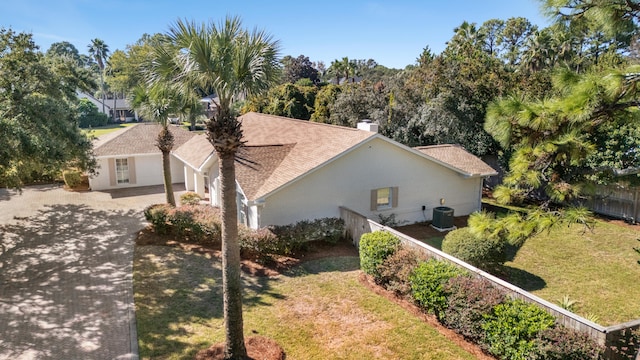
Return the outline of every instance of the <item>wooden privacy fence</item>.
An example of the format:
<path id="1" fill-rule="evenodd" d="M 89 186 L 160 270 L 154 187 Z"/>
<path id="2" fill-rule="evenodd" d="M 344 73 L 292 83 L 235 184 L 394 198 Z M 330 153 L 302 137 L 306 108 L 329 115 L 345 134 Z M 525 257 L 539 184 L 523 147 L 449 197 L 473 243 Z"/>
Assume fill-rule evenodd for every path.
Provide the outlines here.
<path id="1" fill-rule="evenodd" d="M 358 247 L 360 238 L 363 234 L 379 230 L 385 230 L 399 237 L 403 245 L 410 247 L 436 259 L 449 262 L 465 269 L 474 276 L 484 278 L 513 297 L 539 306 L 554 316 L 558 323 L 586 334 L 600 344 L 606 347 L 605 358 L 615 360 L 628 358 L 621 355 L 617 355 L 613 349 L 632 330 L 640 329 L 640 319 L 635 320 L 627 323 L 606 327 L 601 326 L 566 310 L 473 266 L 422 242 L 376 222 L 356 212 L 344 207 L 340 207 L 340 216 L 345 222 L 347 236 L 352 239 L 354 245 Z"/>
<path id="2" fill-rule="evenodd" d="M 596 187 L 595 193 L 589 199 L 586 204 L 593 212 L 633 222 L 640 222 L 640 187 L 626 188 L 613 185 L 601 185 Z"/>

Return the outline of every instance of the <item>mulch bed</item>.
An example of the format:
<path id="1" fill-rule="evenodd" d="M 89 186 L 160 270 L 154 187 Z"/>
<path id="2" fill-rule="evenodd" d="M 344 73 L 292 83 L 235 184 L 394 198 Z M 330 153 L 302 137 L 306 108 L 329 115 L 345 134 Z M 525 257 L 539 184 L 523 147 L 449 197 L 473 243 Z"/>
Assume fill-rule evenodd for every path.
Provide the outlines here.
<path id="1" fill-rule="evenodd" d="M 286 358 L 285 353 L 281 346 L 277 344 L 274 340 L 260 336 L 247 337 L 245 341 L 245 346 L 248 354 L 247 360 L 283 360 Z M 195 360 L 224 360 L 224 343 L 219 343 L 213 345 L 207 349 L 199 351 L 196 355 Z"/>
<path id="2" fill-rule="evenodd" d="M 287 256 L 275 256 L 267 263 L 260 263 L 254 255 L 242 252 L 241 269 L 246 273 L 255 276 L 276 276 L 306 261 L 330 257 L 351 256 L 358 256 L 358 251 L 352 243 L 346 241 L 342 241 L 336 244 L 332 244 L 321 241 L 309 242 L 306 250 Z M 177 241 L 174 236 L 157 234 L 150 225 L 139 232 L 135 240 L 136 244 L 140 246 L 149 245 L 157 245 L 178 247 L 185 250 L 205 254 L 221 259 L 221 251 L 219 245 L 214 247 Z"/>
<path id="3" fill-rule="evenodd" d="M 481 348 L 475 344 L 465 340 L 464 337 L 452 330 L 447 328 L 440 323 L 435 316 L 429 314 L 425 314 L 421 309 L 408 299 L 400 297 L 393 293 L 376 284 L 372 277 L 362 272 L 359 276 L 359 282 L 365 286 L 373 292 L 397 304 L 434 328 L 441 334 L 468 352 L 474 355 L 477 359 L 484 360 L 495 360 L 495 358 L 483 352 Z"/>
<path id="4" fill-rule="evenodd" d="M 256 276 L 276 276 L 289 269 L 306 261 L 330 257 L 351 256 L 358 256 L 358 250 L 350 242 L 345 241 L 335 244 L 331 244 L 324 242 L 310 242 L 307 250 L 290 256 L 276 256 L 273 261 L 267 264 L 259 264 L 254 257 L 243 253 L 241 268 L 245 273 Z M 359 275 L 359 281 L 373 292 L 396 303 L 434 328 L 448 339 L 481 360 L 496 360 L 483 352 L 479 346 L 467 341 L 460 335 L 445 327 L 432 315 L 426 314 L 410 300 L 398 297 L 395 293 L 391 292 L 376 284 L 370 276 L 363 273 Z M 195 244 L 190 244 L 176 241 L 172 235 L 160 235 L 155 233 L 153 227 L 149 226 L 139 232 L 136 238 L 136 246 L 157 245 L 178 247 L 188 251 L 208 254 L 217 258 L 221 258 L 221 252 L 219 248 L 213 248 Z M 266 337 L 255 336 L 246 338 L 245 345 L 250 359 L 273 360 L 285 359 L 284 350 L 274 341 Z M 224 343 L 219 343 L 199 352 L 196 357 L 197 360 L 212 360 L 223 359 Z"/>

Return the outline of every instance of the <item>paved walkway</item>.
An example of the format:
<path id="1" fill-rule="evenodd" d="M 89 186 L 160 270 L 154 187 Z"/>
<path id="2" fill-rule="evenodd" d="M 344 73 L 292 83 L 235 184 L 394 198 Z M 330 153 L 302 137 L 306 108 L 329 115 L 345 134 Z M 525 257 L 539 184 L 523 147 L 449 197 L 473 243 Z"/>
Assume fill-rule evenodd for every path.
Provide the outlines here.
<path id="1" fill-rule="evenodd" d="M 76 193 L 63 190 L 60 186 L 45 185 L 25 188 L 21 195 L 5 189 L 0 189 L 0 359 L 70 359 L 137 359 L 138 355 L 132 284 L 132 265 L 135 234 L 146 224 L 141 209 L 150 204 L 165 202 L 162 186 L 110 192 L 88 192 Z"/>

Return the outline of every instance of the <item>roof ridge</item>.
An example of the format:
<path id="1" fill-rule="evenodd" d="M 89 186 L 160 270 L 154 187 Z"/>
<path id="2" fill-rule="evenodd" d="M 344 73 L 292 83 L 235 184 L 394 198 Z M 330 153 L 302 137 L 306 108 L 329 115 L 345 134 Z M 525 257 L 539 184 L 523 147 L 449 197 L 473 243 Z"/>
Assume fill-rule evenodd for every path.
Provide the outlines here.
<path id="1" fill-rule="evenodd" d="M 333 128 L 337 128 L 342 130 L 359 131 L 365 131 L 359 129 L 340 125 L 328 124 L 326 123 L 316 122 L 309 120 L 304 120 L 286 117 L 277 115 L 267 114 L 252 111 L 242 115 L 241 117 L 245 115 L 251 114 L 255 114 L 259 116 L 263 116 L 275 118 L 292 122 L 317 126 L 321 126 Z"/>

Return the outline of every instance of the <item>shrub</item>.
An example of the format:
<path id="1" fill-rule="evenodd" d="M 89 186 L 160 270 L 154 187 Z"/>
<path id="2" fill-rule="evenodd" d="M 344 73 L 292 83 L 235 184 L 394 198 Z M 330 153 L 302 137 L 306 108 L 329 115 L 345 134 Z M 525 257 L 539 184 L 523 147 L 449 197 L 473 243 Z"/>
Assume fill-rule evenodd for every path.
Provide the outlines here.
<path id="1" fill-rule="evenodd" d="M 323 240 L 332 243 L 337 243 L 343 236 L 345 227 L 344 220 L 337 218 L 322 218 L 311 221 L 307 220 L 303 220 L 291 225 L 285 225 L 271 226 L 270 230 L 284 241 L 289 244 L 292 251 L 302 248 L 306 242 Z"/>
<path id="2" fill-rule="evenodd" d="M 263 228 L 255 230 L 247 227 L 243 225 L 239 225 L 239 241 L 241 250 L 257 257 L 258 261 L 263 262 L 263 263 L 272 260 L 272 255 L 282 254 L 283 250 L 283 245 L 281 240 L 267 228 Z"/>
<path id="3" fill-rule="evenodd" d="M 510 359 L 517 360 L 530 358 L 536 349 L 536 344 L 534 340 L 540 332 L 554 325 L 554 317 L 540 308 L 532 304 L 526 303 L 520 300 L 509 300 L 494 307 L 492 313 L 485 316 L 485 321 L 481 326 L 486 332 L 485 341 L 490 353 L 502 359 Z"/>
<path id="4" fill-rule="evenodd" d="M 604 348 L 600 346 L 586 334 L 561 326 L 556 326 L 544 330 L 540 332 L 535 340 L 535 348 L 534 353 L 537 359 L 552 360 L 580 360 L 593 359 L 595 360 L 603 358 Z"/>
<path id="5" fill-rule="evenodd" d="M 213 245 L 221 243 L 221 221 L 220 212 L 218 208 L 207 205 L 184 205 L 171 211 L 168 214 L 168 221 L 171 226 L 171 232 L 180 237 L 185 241 L 208 245 Z"/>
<path id="6" fill-rule="evenodd" d="M 66 170 L 64 171 L 63 172 L 63 179 L 66 185 L 70 188 L 74 188 L 78 186 L 82 183 L 82 174 L 80 171 L 76 170 Z"/>
<path id="7" fill-rule="evenodd" d="M 411 291 L 411 285 L 409 279 L 410 275 L 418 265 L 422 261 L 426 260 L 423 255 L 411 249 L 404 247 L 400 247 L 396 252 L 386 258 L 383 263 L 377 268 L 380 275 L 380 283 L 384 285 L 387 289 L 398 295 L 403 296 L 409 295 Z"/>
<path id="8" fill-rule="evenodd" d="M 447 300 L 447 304 L 442 321 L 444 325 L 462 335 L 466 338 L 478 344 L 483 344 L 485 335 L 482 325 L 484 321 L 484 316 L 490 314 L 493 308 L 497 305 L 505 301 L 506 297 L 503 291 L 496 288 L 488 281 L 484 279 L 465 276 L 459 276 L 450 279 L 443 287 Z"/>
<path id="9" fill-rule="evenodd" d="M 411 288 L 412 295 L 417 304 L 428 311 L 435 314 L 439 319 L 443 317 L 443 312 L 446 307 L 447 301 L 443 286 L 448 281 L 452 278 L 466 274 L 466 272 L 452 264 L 446 262 L 433 259 L 429 259 L 418 266 L 410 276 Z"/>
<path id="10" fill-rule="evenodd" d="M 170 224 L 168 223 L 169 215 L 173 208 L 167 204 L 156 204 L 148 206 L 144 209 L 144 213 L 145 217 L 152 225 L 155 230 L 157 234 L 167 234 L 170 228 Z"/>
<path id="11" fill-rule="evenodd" d="M 375 232 L 363 234 L 360 240 L 359 246 L 360 262 L 361 268 L 365 273 L 373 276 L 376 281 L 380 281 L 381 275 L 378 271 L 379 266 L 391 255 L 396 252 L 400 244 L 400 239 L 391 233 L 384 231 L 375 231 Z"/>
<path id="12" fill-rule="evenodd" d="M 202 199 L 202 197 L 196 193 L 194 192 L 186 192 L 180 196 L 180 204 L 183 205 L 198 205 Z"/>
<path id="13" fill-rule="evenodd" d="M 78 127 L 83 128 L 96 127 L 105 126 L 108 122 L 109 118 L 107 115 L 100 112 L 97 106 L 87 99 L 80 99 L 78 106 Z"/>
<path id="14" fill-rule="evenodd" d="M 469 228 L 461 228 L 449 232 L 445 237 L 442 244 L 442 250 L 447 253 L 476 267 L 486 270 L 494 269 L 503 264 L 506 260 L 506 249 L 504 241 L 498 238 L 494 239 L 487 239 L 479 237 L 470 232 Z"/>

